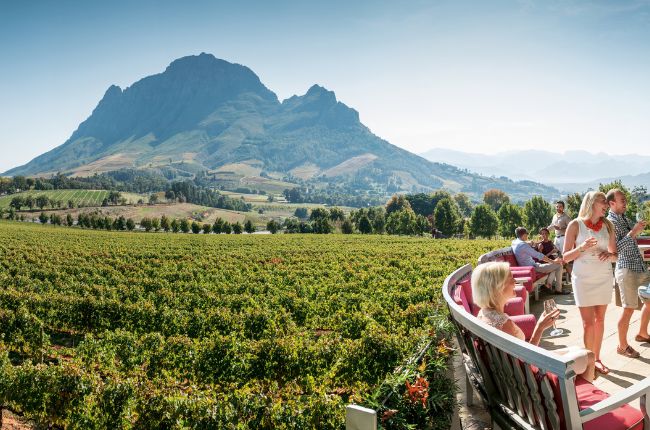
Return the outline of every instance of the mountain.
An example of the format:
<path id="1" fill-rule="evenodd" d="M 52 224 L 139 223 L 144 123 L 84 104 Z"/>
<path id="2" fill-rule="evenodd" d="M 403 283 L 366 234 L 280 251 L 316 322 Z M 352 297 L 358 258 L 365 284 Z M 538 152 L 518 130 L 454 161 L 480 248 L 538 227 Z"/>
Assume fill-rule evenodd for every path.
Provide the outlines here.
<path id="1" fill-rule="evenodd" d="M 421 154 L 424 158 L 433 161 L 452 164 L 484 175 L 507 176 L 516 180 L 532 180 L 552 185 L 562 190 L 571 189 L 579 189 L 582 183 L 587 188 L 594 183 L 604 182 L 598 178 L 616 177 L 631 175 L 647 174 L 650 168 L 650 157 L 636 154 L 618 155 L 612 155 L 604 153 L 590 153 L 586 151 L 567 151 L 563 153 L 556 153 L 547 151 L 531 150 L 512 151 L 489 154 L 483 154 L 471 153 L 440 148 L 435 148 Z"/>
<path id="2" fill-rule="evenodd" d="M 358 112 L 337 100 L 335 93 L 315 84 L 304 95 L 291 97 L 281 102 L 249 68 L 203 54 L 176 59 L 162 73 L 144 78 L 125 89 L 111 85 L 88 119 L 84 121 L 65 143 L 22 166 L 9 170 L 5 175 L 47 176 L 59 172 L 73 176 L 82 176 L 125 168 L 162 169 L 185 177 L 207 171 L 215 180 L 233 184 L 269 180 L 311 183 L 346 183 L 361 189 L 391 191 L 428 191 L 444 187 L 452 191 L 464 191 L 477 195 L 489 188 L 498 188 L 525 199 L 532 193 L 555 196 L 558 190 L 530 182 L 515 183 L 506 178 L 491 178 L 473 174 L 444 163 L 427 161 L 376 136 L 360 122 Z"/>

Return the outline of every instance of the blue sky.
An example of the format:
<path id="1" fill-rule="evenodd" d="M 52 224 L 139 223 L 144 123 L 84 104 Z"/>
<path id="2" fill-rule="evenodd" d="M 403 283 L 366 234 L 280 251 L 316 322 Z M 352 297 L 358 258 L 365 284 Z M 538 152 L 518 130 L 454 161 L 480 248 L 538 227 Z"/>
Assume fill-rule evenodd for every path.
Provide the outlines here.
<path id="1" fill-rule="evenodd" d="M 161 72 L 174 59 L 203 52 L 250 67 L 280 99 L 303 93 L 315 82 L 335 92 L 339 100 L 358 110 L 362 121 L 377 135 L 418 154 L 436 146 L 476 152 L 518 149 L 581 150 L 650 154 L 650 0 L 585 1 L 533 0 L 435 1 L 183 1 L 0 1 L 0 172 L 20 164 L 63 143 L 90 113 L 111 83 L 125 88 L 145 76 Z"/>

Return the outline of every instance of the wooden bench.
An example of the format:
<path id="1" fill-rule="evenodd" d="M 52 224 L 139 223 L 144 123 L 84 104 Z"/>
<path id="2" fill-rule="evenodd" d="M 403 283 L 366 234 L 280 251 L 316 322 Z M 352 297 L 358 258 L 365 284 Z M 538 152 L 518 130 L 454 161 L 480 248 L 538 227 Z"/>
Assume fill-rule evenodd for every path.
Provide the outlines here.
<path id="1" fill-rule="evenodd" d="M 456 289 L 462 281 L 471 277 L 472 267 L 468 264 L 458 269 L 448 276 L 443 285 L 443 295 L 449 309 L 450 319 L 457 329 L 458 340 L 466 372 L 466 377 L 468 404 L 471 404 L 472 392 L 477 392 L 491 415 L 495 428 L 572 430 L 581 428 L 593 430 L 650 429 L 650 421 L 646 405 L 646 397 L 650 390 L 650 378 L 645 379 L 614 395 L 610 396 L 575 374 L 579 371 L 571 357 L 559 355 L 523 341 L 485 324 L 454 301 L 453 297 Z M 640 399 L 642 411 L 627 404 L 636 399 Z"/>
<path id="2" fill-rule="evenodd" d="M 548 274 L 538 273 L 533 266 L 518 266 L 514 253 L 511 247 L 506 247 L 481 255 L 478 260 L 478 264 L 482 264 L 488 262 L 505 262 L 509 263 L 511 272 L 517 281 L 525 286 L 529 293 L 534 292 L 535 301 L 539 299 L 539 290 L 540 286 L 545 284 L 548 278 Z M 562 282 L 562 280 L 558 280 L 555 282 Z"/>

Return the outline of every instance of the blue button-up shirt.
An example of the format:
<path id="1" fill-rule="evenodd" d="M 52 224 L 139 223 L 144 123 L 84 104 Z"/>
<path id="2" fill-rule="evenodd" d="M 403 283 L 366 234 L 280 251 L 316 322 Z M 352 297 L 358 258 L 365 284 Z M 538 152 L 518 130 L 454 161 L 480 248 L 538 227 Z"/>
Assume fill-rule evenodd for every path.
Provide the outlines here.
<path id="1" fill-rule="evenodd" d="M 537 251 L 528 243 L 518 238 L 513 240 L 511 245 L 516 259 L 519 266 L 538 266 L 538 263 L 533 260 L 535 258 L 541 261 L 545 255 Z"/>

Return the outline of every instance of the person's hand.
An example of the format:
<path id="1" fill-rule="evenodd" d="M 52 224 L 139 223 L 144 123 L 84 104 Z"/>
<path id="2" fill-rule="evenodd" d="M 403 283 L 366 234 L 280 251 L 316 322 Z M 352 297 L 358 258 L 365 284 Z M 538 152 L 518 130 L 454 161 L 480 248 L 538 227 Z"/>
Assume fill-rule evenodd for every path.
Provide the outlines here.
<path id="1" fill-rule="evenodd" d="M 542 331 L 552 326 L 555 320 L 559 317 L 560 313 L 559 309 L 554 309 L 550 314 L 545 311 L 540 315 L 537 325 Z"/>
<path id="2" fill-rule="evenodd" d="M 584 243 L 580 245 L 580 249 L 581 247 L 582 251 L 585 251 L 595 246 L 597 246 L 598 242 L 596 238 L 594 237 L 589 237 Z"/>
<path id="3" fill-rule="evenodd" d="M 632 229 L 630 233 L 633 237 L 635 237 L 641 233 L 645 228 L 646 224 L 646 220 L 642 220 L 637 222 Z"/>
<path id="4" fill-rule="evenodd" d="M 558 257 L 554 259 L 553 258 L 553 263 L 563 264 L 564 262 L 562 257 Z"/>
<path id="5" fill-rule="evenodd" d="M 607 251 L 603 251 L 599 253 L 598 257 L 600 261 L 607 261 L 611 259 L 615 254 L 611 253 Z"/>

